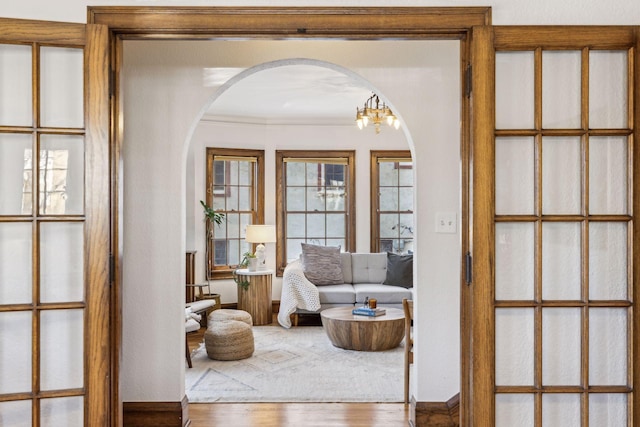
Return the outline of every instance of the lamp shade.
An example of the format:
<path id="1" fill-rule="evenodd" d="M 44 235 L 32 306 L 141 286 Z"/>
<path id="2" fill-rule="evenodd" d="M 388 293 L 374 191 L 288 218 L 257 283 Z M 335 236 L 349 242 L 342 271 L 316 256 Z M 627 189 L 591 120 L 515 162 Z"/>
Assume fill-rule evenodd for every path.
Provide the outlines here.
<path id="1" fill-rule="evenodd" d="M 250 243 L 265 243 L 276 242 L 276 234 L 274 225 L 247 225 L 246 229 L 246 233 L 245 240 Z"/>

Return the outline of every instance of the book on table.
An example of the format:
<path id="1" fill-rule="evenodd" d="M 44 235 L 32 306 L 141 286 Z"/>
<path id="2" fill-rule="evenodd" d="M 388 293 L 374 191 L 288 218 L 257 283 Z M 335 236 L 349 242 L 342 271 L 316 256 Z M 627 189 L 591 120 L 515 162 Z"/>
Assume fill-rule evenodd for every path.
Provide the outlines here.
<path id="1" fill-rule="evenodd" d="M 386 312 L 386 310 L 382 308 L 374 308 L 376 309 L 365 307 L 357 307 L 352 310 L 352 314 L 373 317 L 384 315 Z"/>

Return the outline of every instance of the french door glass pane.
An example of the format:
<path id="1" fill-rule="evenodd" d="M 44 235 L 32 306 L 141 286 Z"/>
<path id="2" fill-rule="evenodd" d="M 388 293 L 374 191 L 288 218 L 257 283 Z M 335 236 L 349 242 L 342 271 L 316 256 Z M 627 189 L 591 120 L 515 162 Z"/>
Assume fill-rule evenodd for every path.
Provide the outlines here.
<path id="1" fill-rule="evenodd" d="M 32 126 L 32 47 L 29 45 L 9 45 L 5 44 L 0 46 L 0 68 L 3 71 L 0 74 L 0 95 L 0 126 Z"/>
<path id="2" fill-rule="evenodd" d="M 28 304 L 32 303 L 32 223 L 0 223 L 0 305 L 5 304 Z"/>
<path id="3" fill-rule="evenodd" d="M 11 393 L 30 392 L 32 388 L 31 380 L 32 376 L 31 362 L 32 346 L 31 338 L 32 330 L 32 315 L 30 311 L 19 311 L 15 312 L 0 312 L 0 379 L 0 394 Z M 0 421 L 3 420 L 3 412 L 0 410 Z"/>
<path id="4" fill-rule="evenodd" d="M 544 300 L 581 300 L 581 230 L 580 223 L 562 222 L 547 222 L 543 224 L 542 237 L 542 294 Z"/>
<path id="5" fill-rule="evenodd" d="M 589 127 L 593 129 L 604 128 L 628 128 L 627 114 L 628 108 L 628 51 L 602 51 L 592 50 L 589 54 Z"/>
<path id="6" fill-rule="evenodd" d="M 629 41 L 616 51 L 600 49 L 616 44 L 616 36 L 604 37 L 602 46 L 597 41 L 580 43 L 575 29 L 567 29 L 567 44 L 558 33 L 548 38 L 551 43 L 525 43 L 536 30 L 494 30 L 494 44 L 501 51 L 495 53 L 495 114 L 484 117 L 495 131 L 495 214 L 494 223 L 493 312 L 495 321 L 494 356 L 495 378 L 488 379 L 494 384 L 496 424 L 544 426 L 626 426 L 628 422 L 633 388 L 631 358 L 634 307 L 632 278 L 634 253 L 632 228 L 633 138 L 632 111 L 636 69 L 634 42 Z M 519 52 L 513 51 L 516 41 L 523 47 Z"/>
<path id="7" fill-rule="evenodd" d="M 83 137 L 79 136 L 59 135 L 42 135 L 40 142 L 39 175 L 39 193 L 40 213 L 44 215 L 82 214 L 84 210 L 84 156 Z"/>
<path id="8" fill-rule="evenodd" d="M 495 73 L 496 99 L 496 129 L 534 129 L 534 52 L 501 52 L 496 55 Z"/>
<path id="9" fill-rule="evenodd" d="M 0 402 L 0 415 L 1 413 L 3 423 L 8 426 L 17 427 L 32 427 L 32 404 L 30 400 L 22 401 L 14 401 Z"/>
<path id="10" fill-rule="evenodd" d="M 542 356 L 543 376 L 543 385 L 579 385 L 581 381 L 580 371 L 581 365 L 581 324 L 580 309 L 574 308 L 543 308 L 542 335 L 543 352 Z"/>
<path id="11" fill-rule="evenodd" d="M 533 427 L 535 418 L 534 415 L 534 399 L 533 395 L 527 394 L 498 394 L 495 399 L 496 413 L 495 427 Z"/>
<path id="12" fill-rule="evenodd" d="M 628 171 L 628 143 L 626 137 L 590 137 L 589 142 L 589 182 L 591 183 L 589 191 L 589 213 L 594 214 L 627 214 L 627 199 L 628 187 L 627 183 Z"/>
<path id="13" fill-rule="evenodd" d="M 29 134 L 22 134 L 0 133 L 0 215 L 31 215 L 32 195 L 33 190 L 31 177 L 32 169 L 31 155 L 32 145 L 32 136 Z"/>
<path id="14" fill-rule="evenodd" d="M 84 423 L 84 413 L 83 409 L 84 401 L 83 397 L 65 397 L 61 398 L 42 399 L 41 403 L 41 427 L 57 427 L 61 426 L 70 427 L 82 427 Z"/>
<path id="15" fill-rule="evenodd" d="M 581 180 L 581 146 L 579 137 L 543 137 L 542 176 L 543 214 L 579 214 L 581 210 L 582 191 Z"/>
<path id="16" fill-rule="evenodd" d="M 40 312 L 40 326 L 41 330 L 40 343 L 40 368 L 41 372 L 40 379 L 40 386 L 42 390 L 51 390 L 71 388 L 82 388 L 84 375 L 83 350 L 84 314 L 82 309 L 66 309 L 62 310 L 48 310 Z"/>
<path id="17" fill-rule="evenodd" d="M 495 310 L 495 327 L 496 357 L 495 361 L 496 377 L 496 385 L 532 385 L 534 378 L 534 313 L 532 309 L 508 308 Z M 518 336 L 517 341 L 512 338 Z"/>
<path id="18" fill-rule="evenodd" d="M 496 254 L 495 271 L 496 300 L 534 300 L 534 268 L 535 234 L 534 223 L 496 223 L 495 228 L 495 250 Z"/>
<path id="19" fill-rule="evenodd" d="M 59 127 L 82 128 L 84 123 L 83 112 L 84 80 L 84 54 L 82 49 L 54 47 L 42 47 L 40 52 L 41 64 L 41 71 L 40 78 L 41 90 L 40 99 L 41 103 L 40 114 L 41 125 L 47 127 Z"/>
<path id="20" fill-rule="evenodd" d="M 577 394 L 544 394 L 542 398 L 542 425 L 545 427 L 581 427 L 581 397 Z"/>
<path id="21" fill-rule="evenodd" d="M 542 125 L 544 129 L 581 129 L 581 51 L 544 51 L 542 55 Z"/>
<path id="22" fill-rule="evenodd" d="M 496 214 L 533 214 L 535 206 L 535 154 L 534 139 L 530 137 L 502 137 L 496 139 L 495 164 L 496 200 L 495 204 Z"/>
<path id="23" fill-rule="evenodd" d="M 589 299 L 594 300 L 624 300 L 628 298 L 628 278 L 627 248 L 628 232 L 626 223 L 610 222 L 592 222 L 589 226 Z"/>
<path id="24" fill-rule="evenodd" d="M 589 385 L 627 385 L 627 344 L 628 340 L 627 327 L 627 310 L 623 308 L 590 308 L 589 316 Z"/>
<path id="25" fill-rule="evenodd" d="M 628 407 L 628 397 L 624 394 L 589 394 L 589 426 L 628 426 L 628 421 L 627 411 Z"/>
<path id="26" fill-rule="evenodd" d="M 41 287 L 40 302 L 84 301 L 84 255 L 83 251 L 84 245 L 84 223 L 44 222 L 40 224 L 40 279 Z"/>

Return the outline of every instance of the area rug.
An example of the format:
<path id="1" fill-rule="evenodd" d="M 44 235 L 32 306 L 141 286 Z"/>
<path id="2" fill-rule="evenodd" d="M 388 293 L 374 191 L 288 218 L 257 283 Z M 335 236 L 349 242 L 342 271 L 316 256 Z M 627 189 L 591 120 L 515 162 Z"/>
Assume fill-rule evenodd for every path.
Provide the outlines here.
<path id="1" fill-rule="evenodd" d="M 216 361 L 208 358 L 203 343 L 192 355 L 193 368 L 187 368 L 185 376 L 186 393 L 190 402 L 403 402 L 403 343 L 396 349 L 378 352 L 362 352 L 341 349 L 333 346 L 320 326 L 308 326 L 285 329 L 279 326 L 258 326 L 253 328 L 255 344 L 253 357 L 238 361 Z"/>

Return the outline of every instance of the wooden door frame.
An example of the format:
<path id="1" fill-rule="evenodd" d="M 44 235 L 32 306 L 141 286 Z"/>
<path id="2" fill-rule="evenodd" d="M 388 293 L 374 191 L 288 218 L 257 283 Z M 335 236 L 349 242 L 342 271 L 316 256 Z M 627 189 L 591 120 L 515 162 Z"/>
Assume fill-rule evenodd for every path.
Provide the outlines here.
<path id="1" fill-rule="evenodd" d="M 106 25 L 109 30 L 111 45 L 112 90 L 111 151 L 112 197 L 112 249 L 114 256 L 115 280 L 112 292 L 112 359 L 113 385 L 112 390 L 113 418 L 118 426 L 121 422 L 121 399 L 119 395 L 119 371 L 121 352 L 122 308 L 122 203 L 123 197 L 122 172 L 123 125 L 122 121 L 123 99 L 120 78 L 124 40 L 217 40 L 235 37 L 251 40 L 321 39 L 358 40 L 460 40 L 461 122 L 460 137 L 462 193 L 461 244 L 460 265 L 464 266 L 464 254 L 470 251 L 469 236 L 469 200 L 471 121 L 470 95 L 471 31 L 473 26 L 491 26 L 491 7 L 223 7 L 106 7 L 88 7 L 88 23 Z M 461 353 L 460 421 L 463 426 L 470 399 L 470 326 L 471 300 L 464 279 L 466 274 L 460 269 Z M 414 412 L 416 402 L 411 402 Z"/>

